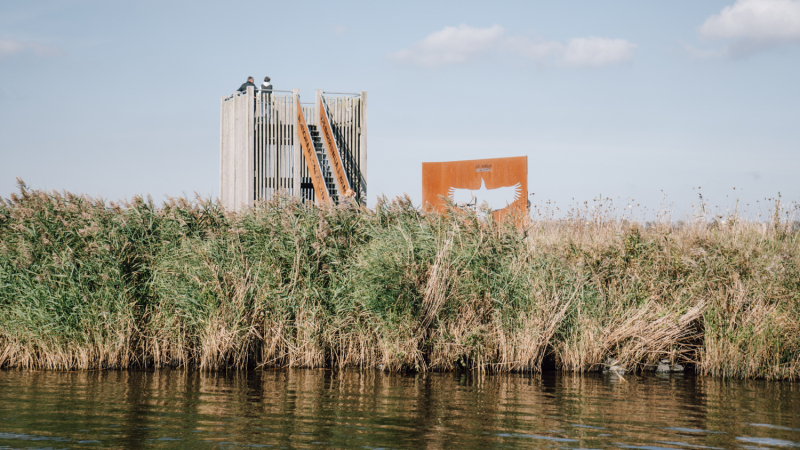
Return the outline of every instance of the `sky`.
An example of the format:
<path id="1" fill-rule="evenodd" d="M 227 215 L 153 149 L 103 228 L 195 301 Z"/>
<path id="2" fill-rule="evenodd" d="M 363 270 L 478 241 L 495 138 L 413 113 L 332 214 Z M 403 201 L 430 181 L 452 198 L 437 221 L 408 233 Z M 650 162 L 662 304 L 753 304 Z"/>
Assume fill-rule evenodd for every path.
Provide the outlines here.
<path id="1" fill-rule="evenodd" d="M 391 198 L 406 193 L 418 204 L 421 200 L 421 162 L 511 156 L 528 156 L 528 190 L 535 205 L 550 201 L 562 207 L 607 196 L 622 206 L 656 209 L 665 207 L 684 214 L 702 197 L 723 210 L 739 202 L 740 210 L 752 215 L 766 212 L 765 199 L 780 195 L 784 203 L 800 202 L 800 0 L 480 2 L 471 1 L 327 2 L 78 1 L 3 1 L 0 5 L 0 197 L 14 193 L 18 176 L 31 188 L 63 190 L 116 200 L 138 195 L 215 197 L 219 194 L 220 98 L 233 92 L 249 76 L 270 76 L 276 89 L 298 88 L 304 101 L 313 99 L 315 89 L 338 92 L 368 91 L 368 180 L 370 204 L 381 194 Z"/>

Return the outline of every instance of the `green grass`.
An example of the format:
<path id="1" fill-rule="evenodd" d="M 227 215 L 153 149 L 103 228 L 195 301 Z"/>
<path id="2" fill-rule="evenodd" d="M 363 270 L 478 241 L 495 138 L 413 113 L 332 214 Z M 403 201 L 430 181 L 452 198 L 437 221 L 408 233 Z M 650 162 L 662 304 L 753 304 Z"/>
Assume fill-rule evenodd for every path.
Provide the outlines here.
<path id="1" fill-rule="evenodd" d="M 421 212 L 406 199 L 380 200 L 374 209 L 308 207 L 285 197 L 244 214 L 231 214 L 204 200 L 171 199 L 159 208 L 150 200 L 138 198 L 126 205 L 107 204 L 87 197 L 30 190 L 21 184 L 19 193 L 0 202 L 0 367 L 76 369 L 178 366 L 217 370 L 263 367 L 355 367 L 394 370 L 450 370 L 539 371 L 547 357 L 560 369 L 579 372 L 599 370 L 609 356 L 638 371 L 652 370 L 661 358 L 692 365 L 701 373 L 727 377 L 798 379 L 800 370 L 800 231 L 777 212 L 771 224 L 700 218 L 689 223 L 643 222 L 573 209 L 567 219 L 539 218 L 518 229 L 454 210 L 445 215 Z"/>

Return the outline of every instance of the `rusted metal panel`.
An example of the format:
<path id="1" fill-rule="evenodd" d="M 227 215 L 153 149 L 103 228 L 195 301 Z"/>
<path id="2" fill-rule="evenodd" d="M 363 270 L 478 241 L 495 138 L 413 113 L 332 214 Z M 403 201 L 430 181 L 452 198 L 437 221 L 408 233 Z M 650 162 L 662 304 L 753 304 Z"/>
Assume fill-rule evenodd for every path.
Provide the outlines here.
<path id="1" fill-rule="evenodd" d="M 426 209 L 444 212 L 448 199 L 461 208 L 479 211 L 482 206 L 490 208 L 495 219 L 502 220 L 504 216 L 512 215 L 519 219 L 527 216 L 527 157 L 499 158 L 443 162 L 422 163 L 423 194 L 423 204 Z"/>
<path id="2" fill-rule="evenodd" d="M 305 159 L 314 188 L 315 196 L 318 202 L 323 202 L 328 203 L 330 200 L 318 159 L 316 155 L 308 127 L 304 116 L 302 107 L 298 95 L 296 102 L 296 124 L 298 131 L 299 138 Z"/>
<path id="3" fill-rule="evenodd" d="M 339 194 L 346 196 L 351 190 L 338 148 L 335 141 L 328 117 L 328 113 L 323 100 L 321 96 L 318 96 L 318 101 L 317 105 L 319 117 L 319 123 L 323 140 L 327 155 L 333 169 L 334 177 L 336 181 Z"/>

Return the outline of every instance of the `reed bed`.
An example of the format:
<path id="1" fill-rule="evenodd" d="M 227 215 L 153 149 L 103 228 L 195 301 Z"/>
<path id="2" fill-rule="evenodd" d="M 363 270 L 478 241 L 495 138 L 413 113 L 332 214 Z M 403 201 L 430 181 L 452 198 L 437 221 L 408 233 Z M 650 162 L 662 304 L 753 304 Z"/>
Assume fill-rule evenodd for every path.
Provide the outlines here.
<path id="1" fill-rule="evenodd" d="M 573 372 L 598 371 L 611 356 L 633 371 L 652 371 L 661 359 L 688 365 L 701 373 L 718 376 L 794 380 L 800 376 L 800 229 L 779 203 L 770 223 L 704 215 L 684 223 L 660 218 L 650 223 L 615 214 L 613 207 L 574 209 L 559 219 L 536 210 L 522 228 L 451 209 L 447 214 L 426 213 L 414 207 L 408 198 L 381 199 L 373 210 L 352 206 L 312 207 L 283 196 L 243 214 L 233 214 L 206 200 L 170 199 L 161 206 L 141 197 L 123 205 L 66 193 L 30 190 L 21 182 L 19 192 L 0 202 L 0 367 L 36 369 L 82 369 L 180 366 L 212 371 L 261 367 L 353 367 L 389 370 L 432 370 L 541 371 L 544 366 Z"/>

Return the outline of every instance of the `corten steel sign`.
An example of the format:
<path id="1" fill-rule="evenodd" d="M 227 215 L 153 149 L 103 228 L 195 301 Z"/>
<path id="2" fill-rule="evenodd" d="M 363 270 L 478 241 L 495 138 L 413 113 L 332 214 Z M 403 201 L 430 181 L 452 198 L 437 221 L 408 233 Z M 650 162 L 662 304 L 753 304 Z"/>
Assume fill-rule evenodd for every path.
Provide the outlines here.
<path id="1" fill-rule="evenodd" d="M 339 153 L 328 118 L 327 110 L 321 96 L 318 102 L 318 108 L 323 136 L 326 152 L 332 167 L 334 175 L 340 195 L 346 194 L 350 189 L 349 183 L 346 176 Z"/>
<path id="2" fill-rule="evenodd" d="M 311 177 L 315 192 L 315 196 L 318 202 L 330 202 L 330 199 L 316 154 L 307 124 L 303 115 L 301 104 L 298 95 L 297 99 L 296 112 L 297 116 L 296 121 L 296 125 L 298 129 L 299 138 L 303 152 L 309 171 L 309 176 Z"/>
<path id="3" fill-rule="evenodd" d="M 527 156 L 519 157 L 422 163 L 423 193 L 423 206 L 442 212 L 446 209 L 446 198 L 459 207 L 479 211 L 483 208 L 490 208 L 494 217 L 498 220 L 509 214 L 515 214 L 518 218 L 527 217 Z"/>

